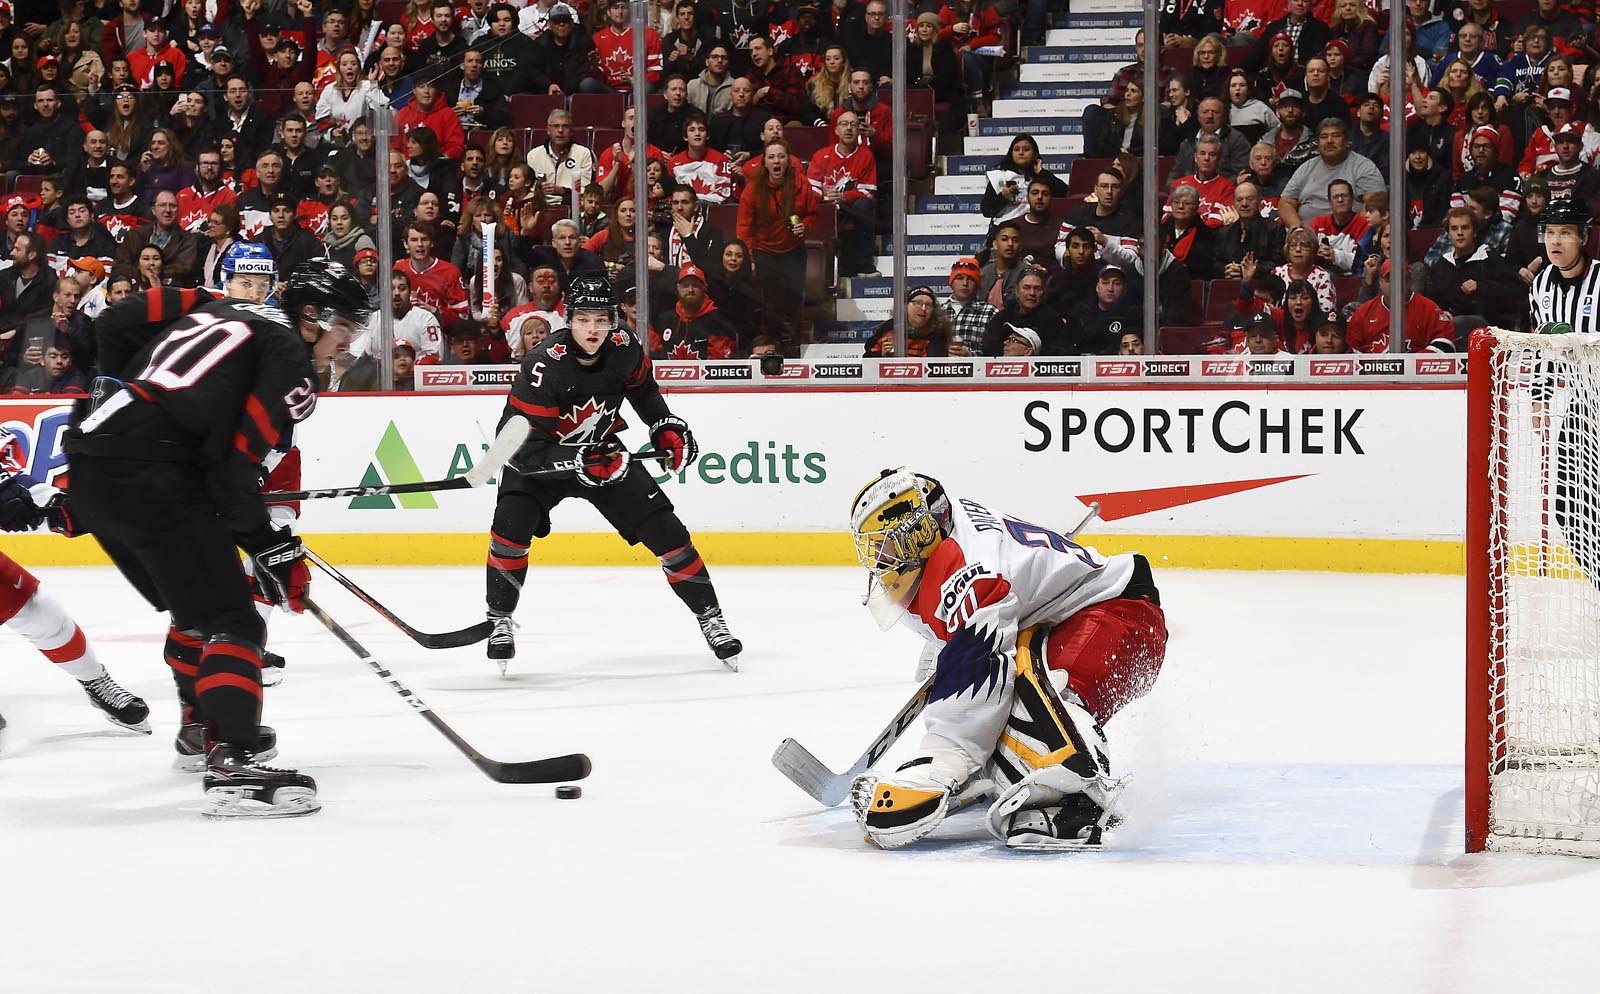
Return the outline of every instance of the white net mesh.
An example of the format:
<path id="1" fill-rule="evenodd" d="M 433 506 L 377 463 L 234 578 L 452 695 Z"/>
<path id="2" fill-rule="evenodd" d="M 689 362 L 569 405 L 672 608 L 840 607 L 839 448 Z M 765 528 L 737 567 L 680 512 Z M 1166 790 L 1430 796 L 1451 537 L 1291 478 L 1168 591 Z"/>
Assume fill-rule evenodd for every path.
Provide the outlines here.
<path id="1" fill-rule="evenodd" d="M 1491 355 L 1492 384 L 1489 490 L 1490 494 L 1490 846 L 1600 855 L 1600 588 L 1600 388 L 1600 336 L 1500 334 Z"/>

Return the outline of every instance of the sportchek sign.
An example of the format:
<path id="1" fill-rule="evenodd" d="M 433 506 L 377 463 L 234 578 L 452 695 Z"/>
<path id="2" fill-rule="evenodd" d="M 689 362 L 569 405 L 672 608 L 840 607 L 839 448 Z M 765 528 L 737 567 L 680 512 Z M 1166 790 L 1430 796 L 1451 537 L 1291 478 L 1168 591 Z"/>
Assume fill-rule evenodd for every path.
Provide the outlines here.
<path id="1" fill-rule="evenodd" d="M 660 363 L 673 410 L 693 428 L 702 455 L 691 468 L 658 476 L 691 531 L 841 532 L 852 494 L 884 466 L 911 465 L 940 478 L 947 486 L 1047 526 L 1071 524 L 1075 498 L 1102 502 L 1100 531 L 1145 535 L 1461 539 L 1465 432 L 1438 429 L 1464 422 L 1464 389 L 1442 380 L 1389 385 L 1363 376 L 1360 357 L 1317 357 L 1318 362 L 1356 362 L 1355 370 L 1313 372 L 1305 357 L 1094 358 L 1062 360 L 901 360 L 891 363 L 909 389 L 874 388 L 884 364 L 848 361 L 801 363 L 806 375 L 786 374 L 787 392 L 751 388 L 765 379 L 756 367 L 738 363 Z M 465 474 L 493 434 L 503 407 L 503 388 L 495 393 L 454 391 L 433 397 L 330 394 L 299 433 L 307 488 L 448 478 Z M 426 499 L 306 501 L 302 529 L 308 533 L 484 533 L 493 514 L 495 488 L 425 494 Z M 0 421 L 24 439 L 32 464 L 48 474 L 63 470 L 59 442 L 66 404 L 0 399 Z M 609 532 L 607 523 L 583 501 L 565 501 L 554 511 L 554 528 L 567 532 Z M 730 368 L 752 369 L 752 377 L 676 391 L 677 376 Z M 964 367 L 968 375 L 1005 384 L 997 390 L 944 382 L 943 373 Z M 623 440 L 636 450 L 649 444 L 644 427 L 632 416 Z M 1410 378 L 1418 361 L 1441 362 L 1454 357 L 1403 357 Z M 1287 361 L 1304 380 L 1284 382 L 1276 370 Z M 1094 368 L 1111 363 L 1112 387 Z"/>
<path id="2" fill-rule="evenodd" d="M 1464 355 L 1314 356 L 1280 354 L 1268 356 L 1134 357 L 922 359 L 889 359 L 787 360 L 778 375 L 764 374 L 753 360 L 707 362 L 663 360 L 652 364 L 657 379 L 668 390 L 718 389 L 730 385 L 751 388 L 829 387 L 852 383 L 864 386 L 907 383 L 983 386 L 1033 380 L 1136 386 L 1147 383 L 1267 379 L 1289 382 L 1327 382 L 1462 383 L 1465 375 Z M 416 388 L 425 391 L 482 391 L 502 393 L 515 378 L 516 366 L 445 366 L 416 367 Z"/>

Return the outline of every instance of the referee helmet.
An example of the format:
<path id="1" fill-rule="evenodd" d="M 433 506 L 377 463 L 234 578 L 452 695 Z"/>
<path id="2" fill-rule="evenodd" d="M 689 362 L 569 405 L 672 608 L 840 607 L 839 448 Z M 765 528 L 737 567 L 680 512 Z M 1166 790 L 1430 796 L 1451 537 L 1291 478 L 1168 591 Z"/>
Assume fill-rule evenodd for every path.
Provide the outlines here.
<path id="1" fill-rule="evenodd" d="M 1538 217 L 1542 234 L 1552 226 L 1566 225 L 1578 228 L 1580 236 L 1585 241 L 1588 237 L 1590 219 L 1586 212 L 1576 210 L 1569 198 L 1551 202 Z"/>

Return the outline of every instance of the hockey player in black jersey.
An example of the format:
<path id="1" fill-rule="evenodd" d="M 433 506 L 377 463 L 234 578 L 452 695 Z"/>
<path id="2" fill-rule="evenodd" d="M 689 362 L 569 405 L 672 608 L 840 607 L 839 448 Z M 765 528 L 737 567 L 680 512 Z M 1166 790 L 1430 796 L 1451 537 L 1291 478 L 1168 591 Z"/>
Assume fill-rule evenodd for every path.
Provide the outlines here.
<path id="1" fill-rule="evenodd" d="M 550 534 L 550 511 L 565 498 L 580 498 L 592 504 L 630 545 L 642 542 L 658 559 L 672 589 L 696 616 L 707 645 L 733 671 L 743 645 L 729 632 L 706 568 L 671 503 L 646 469 L 634 465 L 617 435 L 625 426 L 619 411 L 624 398 L 648 425 L 652 444 L 667 455 L 662 464 L 672 472 L 693 463 L 699 449 L 686 423 L 670 413 L 653 375 L 651 363 L 637 337 L 617 324 L 612 285 L 604 276 L 583 274 L 573 277 L 565 295 L 569 328 L 551 335 L 527 354 L 507 399 L 501 423 L 514 416 L 528 417 L 533 432 L 502 473 L 487 557 L 487 609 L 494 627 L 487 646 L 488 657 L 499 661 L 502 673 L 515 652 L 512 617 L 527 575 L 529 541 Z M 550 476 L 550 468 L 577 459 L 578 469 Z"/>
<path id="2" fill-rule="evenodd" d="M 259 757 L 262 627 L 238 553 L 249 555 L 260 586 L 283 606 L 299 611 L 308 582 L 301 544 L 291 533 L 273 527 L 260 492 L 261 462 L 281 436 L 316 407 L 317 366 L 329 364 L 370 313 L 365 290 L 356 278 L 337 265 L 322 264 L 291 274 L 277 307 L 244 299 L 211 300 L 204 292 L 165 288 L 133 296 L 105 311 L 96 323 L 99 363 L 112 384 L 64 441 L 72 469 L 71 508 L 82 530 L 92 532 L 126 578 L 157 608 L 171 612 L 174 631 L 199 633 L 192 667 L 168 652 L 183 704 L 206 719 L 208 747 L 204 783 L 208 816 L 295 816 L 318 811 L 315 783 L 309 776 L 264 766 Z"/>

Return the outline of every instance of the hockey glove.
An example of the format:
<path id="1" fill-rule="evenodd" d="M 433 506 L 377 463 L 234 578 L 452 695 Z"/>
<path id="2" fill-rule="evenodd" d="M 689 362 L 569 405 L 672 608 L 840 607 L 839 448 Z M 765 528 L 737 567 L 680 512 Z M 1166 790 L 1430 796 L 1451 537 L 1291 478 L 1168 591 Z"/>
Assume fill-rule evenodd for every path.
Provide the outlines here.
<path id="1" fill-rule="evenodd" d="M 34 501 L 30 489 L 8 473 L 0 473 L 0 528 L 8 532 L 31 531 L 41 519 L 41 512 Z"/>
<path id="2" fill-rule="evenodd" d="M 580 483 L 592 487 L 603 487 L 620 481 L 626 474 L 630 459 L 629 453 L 614 442 L 597 445 L 588 445 L 577 448 L 579 463 L 576 476 Z"/>
<path id="3" fill-rule="evenodd" d="M 686 423 L 679 417 L 668 415 L 651 427 L 651 443 L 659 450 L 667 454 L 662 464 L 670 471 L 677 471 L 692 464 L 698 456 L 698 446 Z"/>
<path id="4" fill-rule="evenodd" d="M 67 538 L 73 538 L 87 533 L 80 525 L 71 512 L 66 493 L 57 493 L 42 509 L 44 519 L 50 530 Z"/>
<path id="5" fill-rule="evenodd" d="M 304 599 L 310 583 L 309 572 L 304 559 L 304 547 L 300 539 L 287 531 L 279 531 L 277 535 L 279 542 L 251 555 L 255 577 L 264 596 L 278 606 L 295 613 L 304 611 Z"/>

